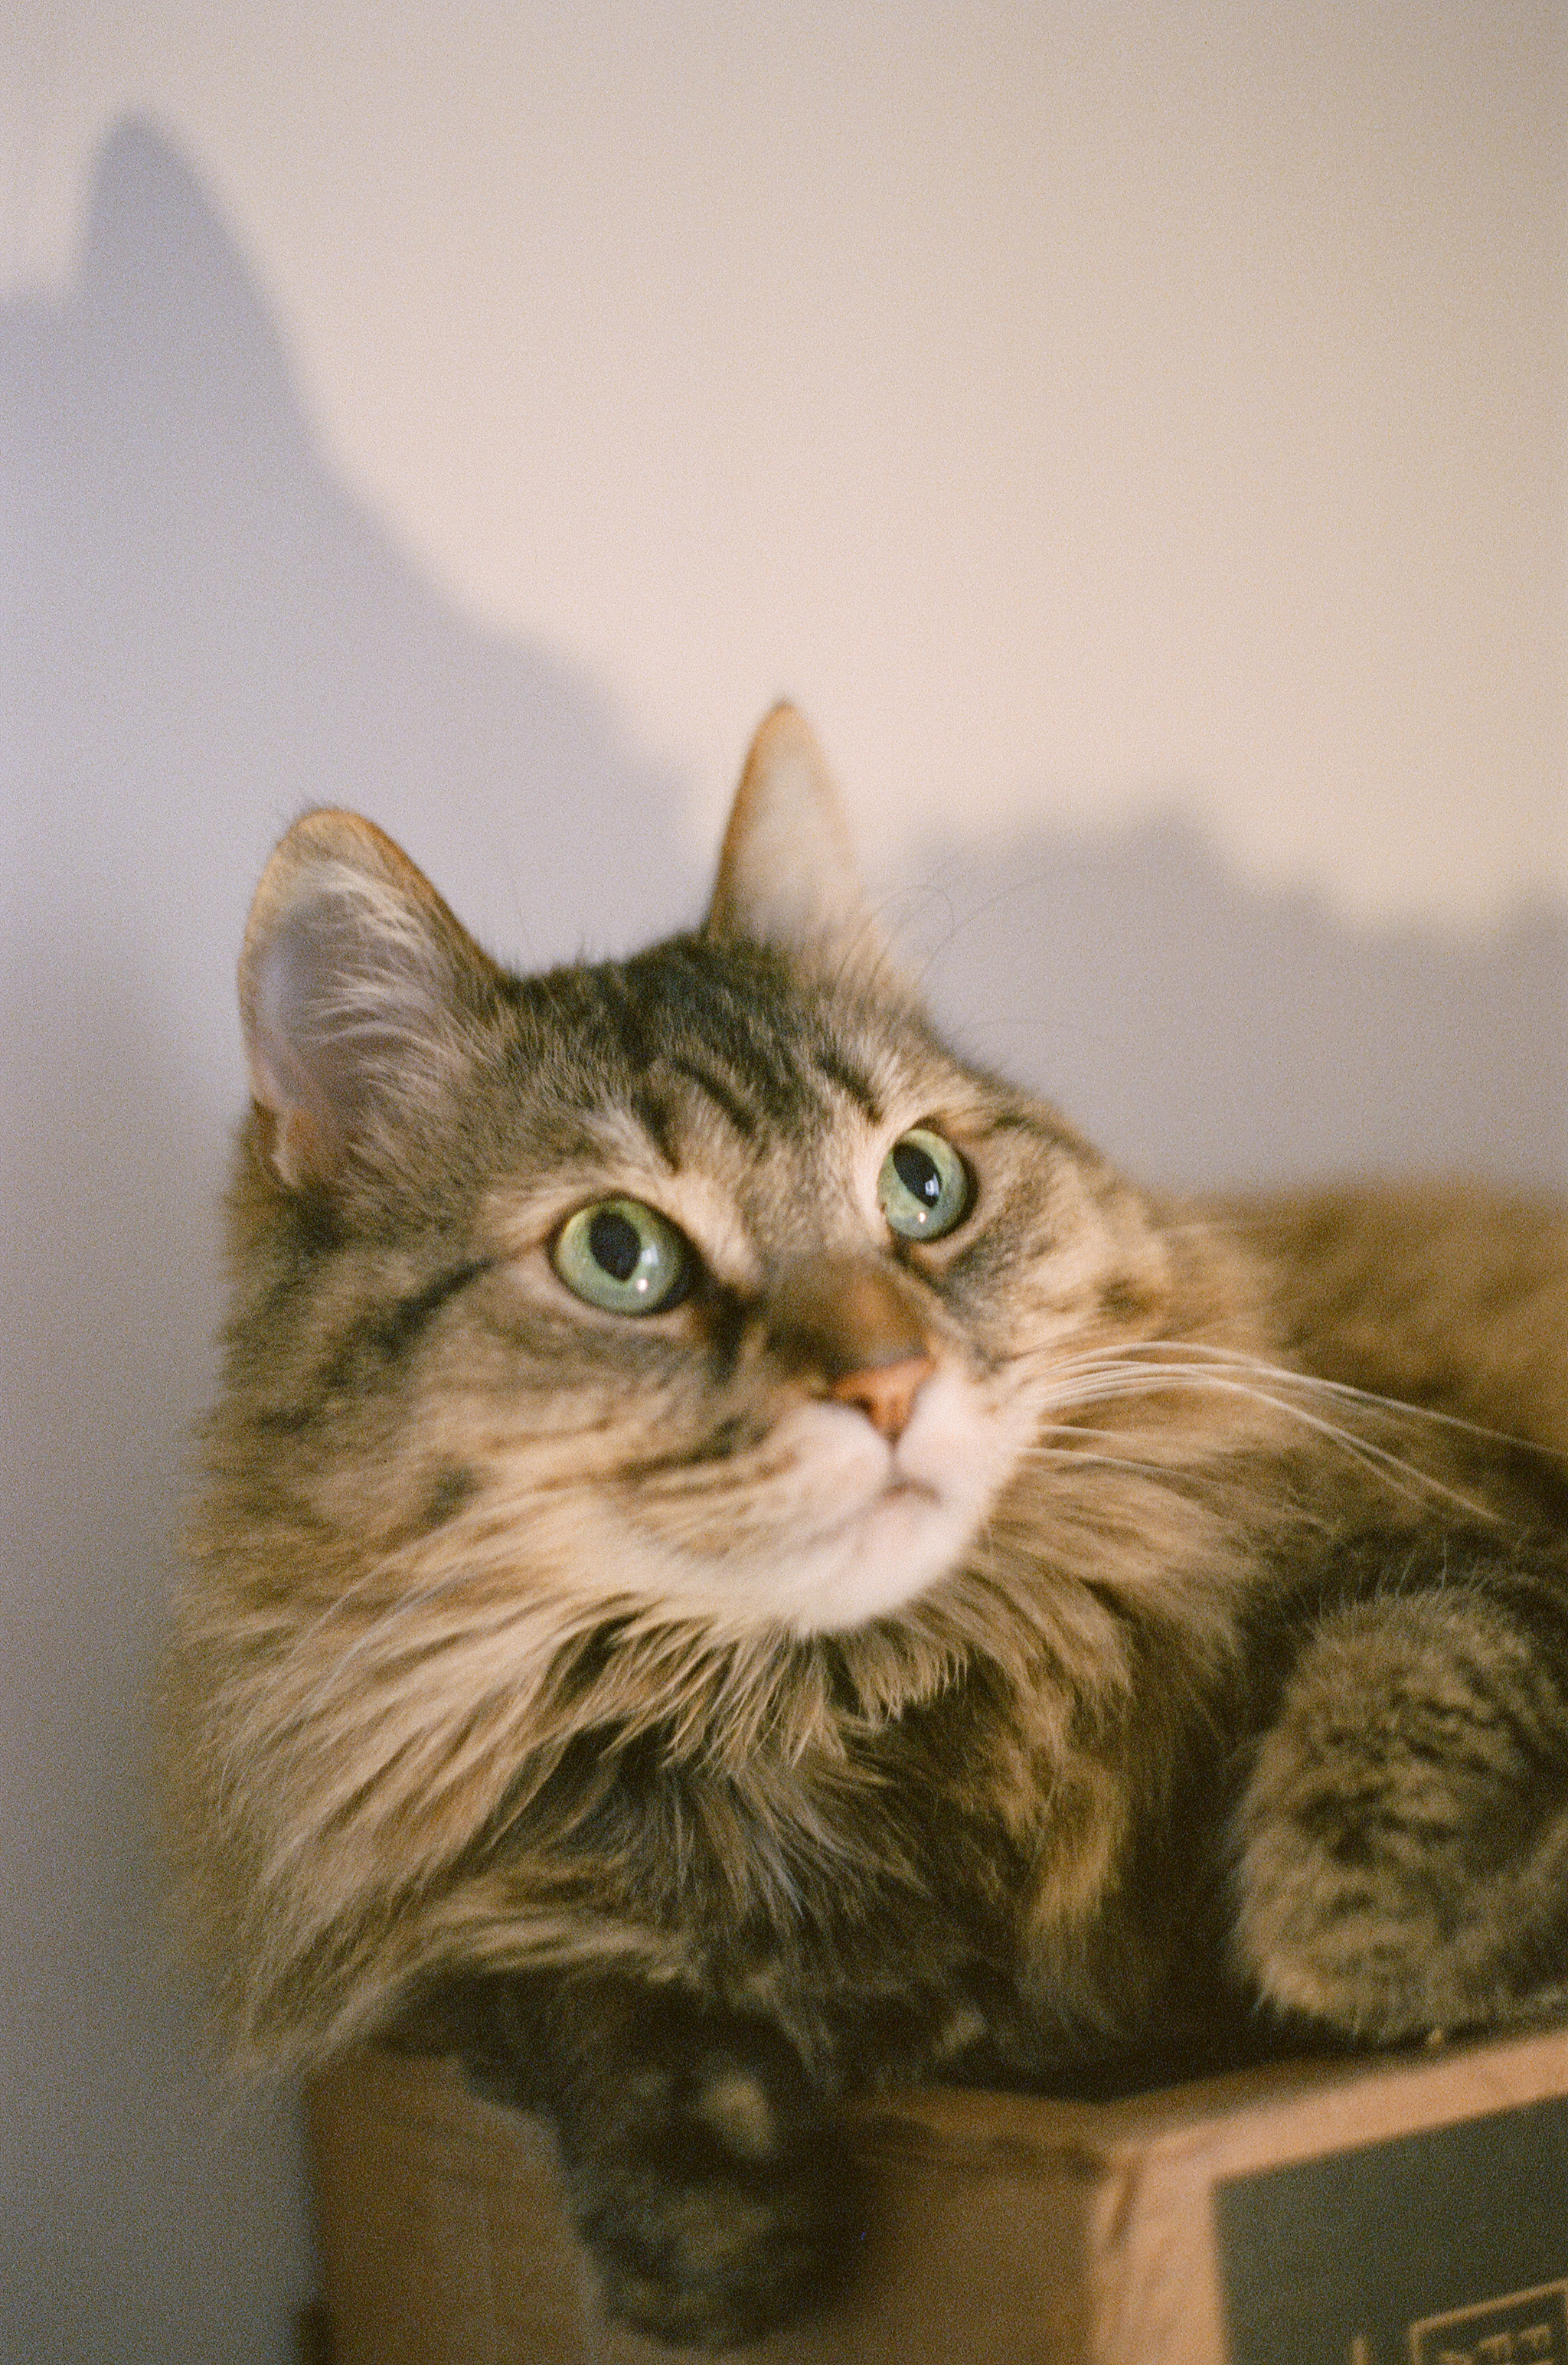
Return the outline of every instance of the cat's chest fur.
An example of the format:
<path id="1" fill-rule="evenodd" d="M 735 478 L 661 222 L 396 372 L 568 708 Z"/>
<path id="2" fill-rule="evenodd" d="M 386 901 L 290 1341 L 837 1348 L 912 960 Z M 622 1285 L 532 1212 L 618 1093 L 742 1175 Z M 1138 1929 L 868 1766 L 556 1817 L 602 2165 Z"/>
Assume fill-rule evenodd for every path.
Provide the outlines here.
<path id="1" fill-rule="evenodd" d="M 741 2011 L 765 2011 L 833 2082 L 944 2068 L 983 2034 L 1018 2053 L 1027 1996 L 1054 1977 L 1058 2014 L 1101 2032 L 1120 2015 L 1105 2002 L 1110 1959 L 1126 1956 L 1130 1933 L 1105 1908 L 1138 1839 L 1137 1743 L 1130 1730 L 1031 1738 L 1007 1687 L 988 1672 L 951 1680 L 937 1698 L 871 1724 L 857 1710 L 827 1705 L 810 1741 L 788 1754 L 761 1744 L 741 1770 L 675 1762 L 658 1733 L 604 1756 L 591 1736 L 572 1749 L 499 1845 L 497 1869 L 515 1864 L 521 1891 L 537 1898 L 543 1864 L 588 1902 L 613 1897 L 629 1922 L 666 1933 L 666 1969 Z M 1139 1933 L 1145 1991 L 1153 1970 L 1148 1929 Z"/>

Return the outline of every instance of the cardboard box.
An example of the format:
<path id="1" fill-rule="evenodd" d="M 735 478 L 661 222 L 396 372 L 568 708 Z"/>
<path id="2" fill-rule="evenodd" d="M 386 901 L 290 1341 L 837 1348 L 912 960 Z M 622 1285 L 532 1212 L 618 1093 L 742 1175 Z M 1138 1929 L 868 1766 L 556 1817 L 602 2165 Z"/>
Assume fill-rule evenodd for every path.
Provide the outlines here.
<path id="1" fill-rule="evenodd" d="M 848 2130 L 870 2173 L 875 2212 L 857 2286 L 830 2315 L 728 2355 L 749 2365 L 1568 2365 L 1568 2033 L 1556 2029 L 1362 2063 L 1289 2063 L 1098 2105 L 962 2090 L 922 2090 L 857 2109 Z M 587 2264 L 565 2220 L 545 2129 L 471 2096 L 447 2065 L 368 2054 L 344 2065 L 311 2093 L 309 2124 L 323 2270 L 322 2318 L 333 2365 L 670 2365 L 677 2352 L 603 2321 Z"/>

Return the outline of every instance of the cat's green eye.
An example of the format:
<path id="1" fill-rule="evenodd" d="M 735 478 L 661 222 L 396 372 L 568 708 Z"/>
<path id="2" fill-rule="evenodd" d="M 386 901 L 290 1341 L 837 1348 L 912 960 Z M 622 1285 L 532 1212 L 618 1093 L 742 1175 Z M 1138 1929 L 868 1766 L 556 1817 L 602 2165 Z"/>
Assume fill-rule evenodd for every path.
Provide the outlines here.
<path id="1" fill-rule="evenodd" d="M 878 1196 L 890 1229 L 907 1239 L 934 1239 L 952 1230 L 967 1213 L 973 1194 L 969 1173 L 958 1151 L 944 1138 L 926 1128 L 914 1128 L 896 1140 L 884 1161 L 879 1177 Z"/>
<path id="2" fill-rule="evenodd" d="M 664 1310 L 679 1302 L 689 1288 L 693 1259 L 682 1236 L 665 1218 L 639 1201 L 612 1197 L 580 1210 L 567 1221 L 555 1242 L 553 1260 L 557 1275 L 572 1292 L 591 1305 L 621 1315 L 640 1316 Z"/>

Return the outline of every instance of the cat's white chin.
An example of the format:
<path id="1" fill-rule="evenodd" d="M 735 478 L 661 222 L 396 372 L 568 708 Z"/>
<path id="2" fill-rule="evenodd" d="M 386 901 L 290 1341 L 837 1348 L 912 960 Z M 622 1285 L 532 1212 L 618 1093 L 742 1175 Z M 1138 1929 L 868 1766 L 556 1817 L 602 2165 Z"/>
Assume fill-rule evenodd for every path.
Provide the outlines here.
<path id="1" fill-rule="evenodd" d="M 748 1569 L 744 1579 L 751 1608 L 802 1634 L 849 1631 L 901 1611 L 956 1565 L 969 1547 L 995 1494 L 1006 1456 L 1003 1442 L 981 1413 L 971 1386 L 955 1374 L 944 1373 L 924 1388 L 908 1428 L 891 1448 L 855 1410 L 832 1405 L 804 1407 L 794 1423 L 802 1479 L 801 1517 L 787 1544 Z"/>
<path id="2" fill-rule="evenodd" d="M 836 1532 L 815 1541 L 799 1556 L 769 1573 L 773 1611 L 796 1633 L 846 1631 L 902 1610 L 953 1566 L 972 1537 L 974 1522 L 926 1489 L 894 1481 L 868 1506 L 852 1514 Z"/>
<path id="3" fill-rule="evenodd" d="M 738 1641 L 783 1629 L 798 1636 L 849 1631 L 903 1610 L 963 1562 L 1017 1456 L 1016 1425 L 966 1374 L 948 1367 L 922 1387 L 912 1419 L 890 1446 L 858 1409 L 823 1401 L 801 1402 L 767 1438 L 767 1472 L 747 1471 L 725 1513 L 710 1499 L 700 1533 L 652 1530 L 645 1496 L 634 1526 L 617 1508 L 610 1530 L 596 1540 L 584 1530 L 579 1500 L 565 1560 L 588 1572 L 613 1567 L 626 1593 Z M 541 1540 L 538 1501 L 527 1512 L 532 1539 Z"/>

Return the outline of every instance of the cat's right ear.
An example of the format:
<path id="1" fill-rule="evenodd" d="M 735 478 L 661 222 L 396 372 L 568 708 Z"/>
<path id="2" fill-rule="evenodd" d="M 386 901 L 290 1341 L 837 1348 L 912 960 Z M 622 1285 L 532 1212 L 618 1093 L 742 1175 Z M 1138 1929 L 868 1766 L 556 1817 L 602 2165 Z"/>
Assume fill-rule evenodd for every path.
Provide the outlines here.
<path id="1" fill-rule="evenodd" d="M 263 873 L 250 914 L 240 965 L 240 998 L 252 1094 L 261 1117 L 263 1153 L 279 1180 L 289 1188 L 330 1186 L 352 1154 L 392 1151 L 418 1114 L 467 1062 L 472 980 L 495 968 L 406 855 L 374 824 L 343 811 L 308 813 L 283 838 Z"/>

